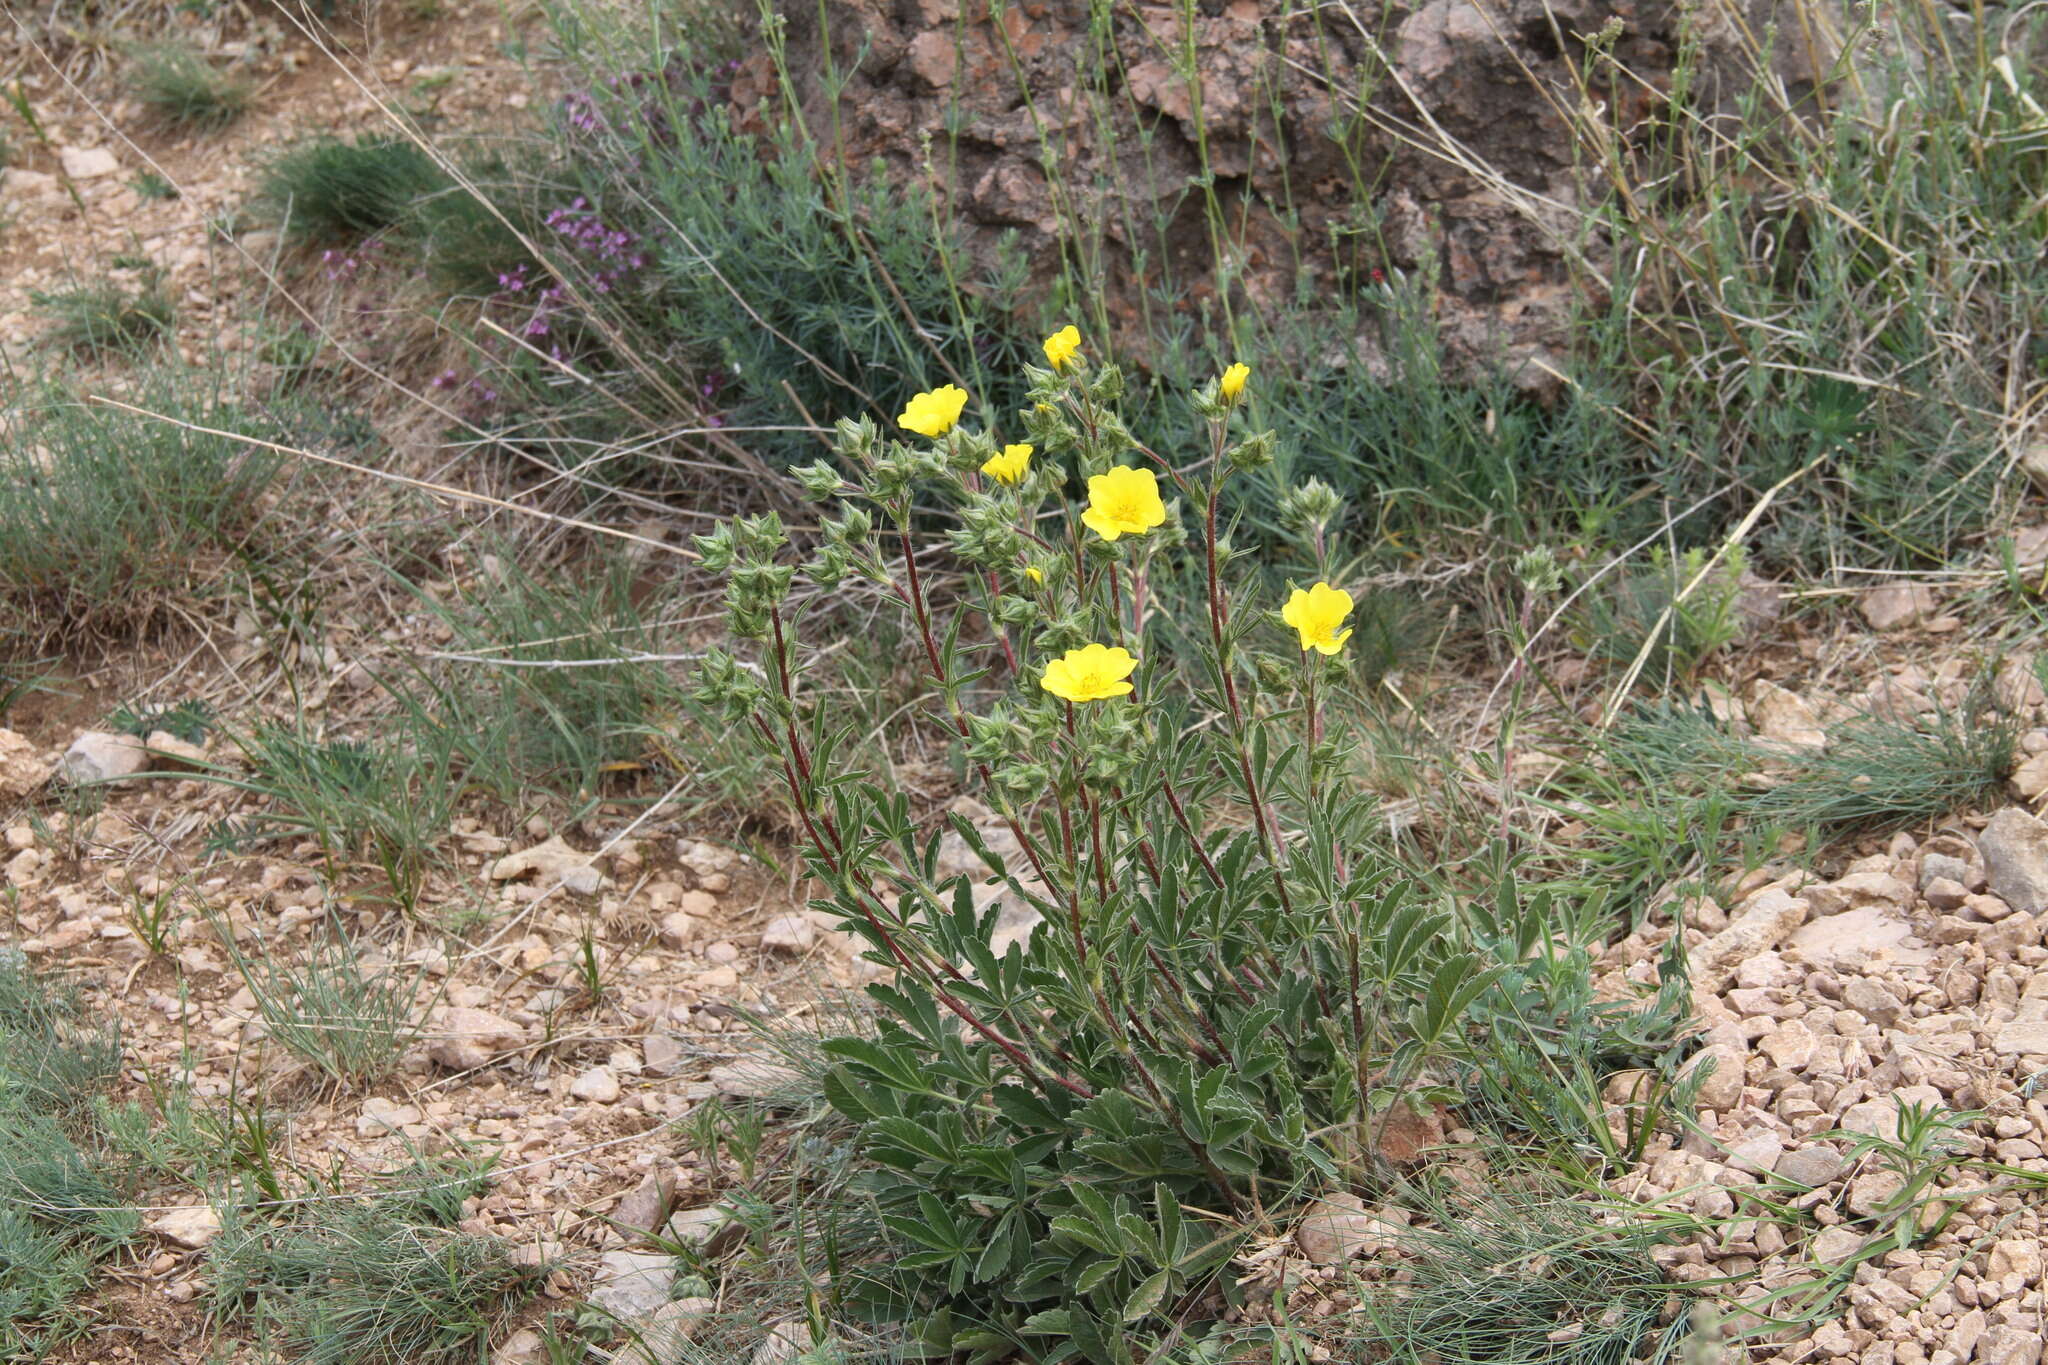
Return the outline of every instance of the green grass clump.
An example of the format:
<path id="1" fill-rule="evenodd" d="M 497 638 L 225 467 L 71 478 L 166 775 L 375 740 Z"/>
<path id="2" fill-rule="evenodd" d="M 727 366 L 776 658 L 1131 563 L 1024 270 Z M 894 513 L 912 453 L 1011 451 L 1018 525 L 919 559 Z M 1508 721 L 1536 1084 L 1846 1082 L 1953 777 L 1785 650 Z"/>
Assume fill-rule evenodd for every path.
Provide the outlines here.
<path id="1" fill-rule="evenodd" d="M 2010 719 L 1992 714 L 1979 697 L 1955 710 L 1941 710 L 1917 722 L 1865 714 L 1833 730 L 1825 752 L 1799 755 L 1734 733 L 1707 708 L 1670 703 L 1641 707 L 1615 727 L 1605 752 L 1643 787 L 1681 792 L 1703 799 L 1734 788 L 1747 776 L 1768 772 L 1770 784 L 1737 796 L 1734 806 L 1756 819 L 1783 828 L 1837 834 L 1882 831 L 1945 814 L 1998 793 L 2011 770 L 2018 729 Z"/>
<path id="2" fill-rule="evenodd" d="M 165 124 L 193 131 L 218 131 L 246 113 L 255 94 L 250 82 L 219 69 L 191 48 L 173 44 L 162 44 L 142 49 L 135 54 L 132 76 L 138 98 L 147 111 Z"/>
<path id="3" fill-rule="evenodd" d="M 695 710 L 676 669 L 654 657 L 674 649 L 661 619 L 670 612 L 660 591 L 644 598 L 634 566 L 623 557 L 598 555 L 594 562 L 545 574 L 521 568 L 514 546 L 499 546 L 500 574 L 453 602 L 431 606 L 456 634 L 451 652 L 464 656 L 432 687 L 425 705 L 462 751 L 466 774 L 507 802 L 520 805 L 538 793 L 554 793 L 581 807 L 608 790 L 632 790 L 639 775 L 671 773 L 677 768 L 676 731 Z M 713 746 L 689 761 L 709 780 L 714 779 Z"/>
<path id="4" fill-rule="evenodd" d="M 1814 847 L 1845 835 L 1881 833 L 1998 799 L 2011 768 L 2018 732 L 2010 719 L 1991 713 L 1979 697 L 1913 722 L 1866 714 L 1831 729 L 1825 752 L 1796 752 L 1738 733 L 1705 705 L 1666 700 L 1642 703 L 1623 714 L 1608 734 L 1589 741 L 1605 760 L 1570 779 L 1573 795 L 1551 805 L 1590 826 L 1592 840 L 1567 852 L 1575 880 L 1606 887 L 1619 917 L 1637 924 L 1655 896 L 1673 884 L 1700 883 L 1732 863 L 1749 870 L 1774 857 L 1784 835 L 1803 835 Z"/>
<path id="5" fill-rule="evenodd" d="M 176 309 L 157 272 L 153 271 L 134 288 L 112 281 L 90 285 L 76 285 L 54 291 L 30 291 L 31 304 L 50 324 L 41 339 L 44 346 L 79 356 L 102 359 L 112 356 L 140 356 L 155 348 L 170 335 Z"/>
<path id="6" fill-rule="evenodd" d="M 1640 570 L 1624 569 L 1586 595 L 1573 632 L 1573 642 L 1586 654 L 1621 669 L 1640 668 L 1639 676 L 1664 685 L 1694 680 L 1703 665 L 1739 638 L 1742 628 L 1740 584 L 1746 558 L 1738 545 L 1715 563 L 1707 551 L 1693 547 L 1673 557 L 1661 546 L 1652 548 L 1647 564 Z"/>
<path id="7" fill-rule="evenodd" d="M 1694 1324 L 1671 1297 L 1671 1286 L 1648 1255 L 1659 1234 L 1651 1220 L 1617 1227 L 1592 1204 L 1559 1187 L 1497 1188 L 1473 1195 L 1407 1186 L 1392 1200 L 1428 1217 L 1404 1243 L 1404 1272 L 1400 1286 L 1365 1289 L 1361 1326 L 1341 1358 L 1358 1362 L 1447 1365 L 1609 1365 L 1626 1360 L 1660 1365 L 1679 1356 Z"/>
<path id="8" fill-rule="evenodd" d="M 669 810 L 685 815 L 714 806 L 757 812 L 777 804 L 779 782 L 755 751 L 691 696 L 685 679 L 692 657 L 688 622 L 702 611 L 661 568 L 601 549 L 585 550 L 572 564 L 533 564 L 542 552 L 526 541 L 487 540 L 493 571 L 450 599 L 415 590 L 420 607 L 446 625 L 452 637 L 447 658 L 386 679 L 398 709 L 387 732 L 412 734 L 415 748 L 448 753 L 451 768 L 466 786 L 483 789 L 514 810 L 546 805 L 577 816 L 604 799 L 651 797 L 669 788 Z"/>
<path id="9" fill-rule="evenodd" d="M 155 418 L 90 404 L 51 388 L 36 392 L 0 414 L 0 635 L 17 632 L 31 642 L 65 632 L 72 641 L 147 628 L 173 599 L 197 590 L 240 556 L 255 552 L 264 514 L 262 499 L 278 470 L 278 456 L 224 436 L 187 430 Z M 167 369 L 149 377 L 128 400 L 140 408 L 227 432 L 261 436 L 270 426 L 220 398 L 210 379 Z"/>
<path id="10" fill-rule="evenodd" d="M 370 739 L 316 735 L 301 722 L 266 722 L 235 738 L 246 760 L 246 772 L 210 774 L 208 778 L 264 798 L 267 807 L 244 824 L 219 831 L 220 842 L 236 846 L 283 837 L 311 838 L 337 872 L 365 862 L 377 868 L 394 897 L 410 906 L 449 826 L 459 785 L 450 733 L 432 725 L 403 725 Z"/>
<path id="11" fill-rule="evenodd" d="M 1725 522 L 1749 511 L 1781 478 L 1800 476 L 1761 518 L 1754 548 L 1773 563 L 1943 563 L 1997 512 L 2009 428 L 2048 373 L 2008 339 L 2037 332 L 2048 305 L 2039 259 L 2044 224 L 2037 190 L 2048 154 L 2039 130 L 2039 76 L 2047 29 L 2036 16 L 1958 44 L 1937 15 L 1910 9 L 1858 16 L 1844 33 L 1825 89 L 1802 95 L 1779 79 L 1769 37 L 1746 39 L 1709 81 L 1697 22 L 1683 27 L 1671 107 L 1646 139 L 1582 124 L 1587 150 L 1598 150 L 1617 192 L 1595 219 L 1615 243 L 1610 309 L 1587 319 L 1585 363 L 1617 377 L 1644 431 L 1650 473 L 1673 503 L 1726 486 L 1716 517 Z M 1583 74 L 1591 84 L 1626 78 L 1596 45 Z"/>
<path id="12" fill-rule="evenodd" d="M 430 1001 L 422 988 L 422 972 L 366 965 L 345 936 L 316 943 L 307 953 L 288 961 L 261 947 L 251 954 L 231 945 L 234 963 L 256 1000 L 268 1036 L 342 1086 L 359 1086 L 388 1076 L 417 1035 Z"/>
<path id="13" fill-rule="evenodd" d="M 0 1204 L 0 1359 L 35 1359 L 82 1331 L 88 1322 L 75 1303 L 91 1285 L 96 1264 L 132 1239 L 139 1221 L 122 1196 L 92 1120 L 91 1100 L 117 1070 L 121 1050 L 112 1034 L 88 1027 L 73 995 L 34 975 L 12 951 L 0 957 L 0 1185 L 8 1194 Z"/>
<path id="14" fill-rule="evenodd" d="M 253 1212 L 230 1210 L 209 1257 L 214 1307 L 221 1320 L 243 1322 L 258 1339 L 275 1341 L 306 1365 L 439 1365 L 480 1359 L 492 1336 L 535 1277 L 513 1263 L 502 1242 L 451 1230 L 464 1198 L 482 1189 L 478 1171 L 429 1162 L 383 1191 L 356 1198 L 327 1194 L 289 1210 L 283 1222 L 267 1221 Z"/>
<path id="15" fill-rule="evenodd" d="M 417 200 L 446 186 L 446 177 L 430 155 L 408 139 L 366 133 L 353 141 L 322 137 L 285 151 L 265 168 L 260 195 L 296 241 L 313 244 L 353 242 L 376 235 L 400 223 Z"/>
<path id="16" fill-rule="evenodd" d="M 502 289 L 501 279 L 532 263 L 533 252 L 526 243 L 544 241 L 549 235 L 540 201 L 548 173 L 544 164 L 492 152 L 465 159 L 461 185 L 450 185 L 423 195 L 413 206 L 407 229 L 417 238 L 420 255 L 435 287 L 456 295 L 490 295 Z M 546 281 L 534 278 L 531 288 L 543 288 Z"/>

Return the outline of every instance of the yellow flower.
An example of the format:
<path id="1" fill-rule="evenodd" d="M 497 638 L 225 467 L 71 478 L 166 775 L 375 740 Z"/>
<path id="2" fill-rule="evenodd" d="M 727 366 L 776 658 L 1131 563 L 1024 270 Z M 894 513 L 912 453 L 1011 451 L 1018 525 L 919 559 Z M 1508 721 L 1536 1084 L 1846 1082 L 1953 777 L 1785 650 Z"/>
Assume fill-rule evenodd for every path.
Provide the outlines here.
<path id="1" fill-rule="evenodd" d="M 1068 325 L 1046 338 L 1043 344 L 1044 352 L 1051 367 L 1056 370 L 1064 368 L 1073 363 L 1080 350 L 1081 338 L 1076 326 Z"/>
<path id="2" fill-rule="evenodd" d="M 1021 483 L 1028 474 L 1033 448 L 1028 442 L 1005 445 L 1001 453 L 991 458 L 980 467 L 980 472 L 1003 484 L 1013 486 Z"/>
<path id="3" fill-rule="evenodd" d="M 919 394 L 912 398 L 898 418 L 898 426 L 931 438 L 940 437 L 956 424 L 968 400 L 967 392 L 954 385 L 948 384 L 929 392 Z"/>
<path id="4" fill-rule="evenodd" d="M 1033 584 L 1042 584 L 1044 580 L 1044 574 L 1035 566 L 1027 565 L 1024 570 L 1025 575 Z"/>
<path id="5" fill-rule="evenodd" d="M 1242 363 L 1233 363 L 1223 373 L 1219 380 L 1218 391 L 1220 397 L 1226 402 L 1234 404 L 1240 398 L 1250 374 L 1249 366 Z"/>
<path id="6" fill-rule="evenodd" d="M 1126 695 L 1133 691 L 1133 685 L 1125 680 L 1135 668 L 1136 660 L 1124 649 L 1091 643 L 1048 663 L 1041 679 L 1041 687 L 1068 702 L 1086 702 Z"/>
<path id="7" fill-rule="evenodd" d="M 1165 512 L 1156 477 L 1150 470 L 1119 466 L 1088 480 L 1090 504 L 1082 516 L 1083 523 L 1107 541 L 1114 541 L 1124 534 L 1141 534 L 1164 523 Z"/>
<path id="8" fill-rule="evenodd" d="M 1353 599 L 1348 592 L 1333 587 L 1326 582 L 1318 582 L 1309 590 L 1295 589 L 1282 609 L 1282 621 L 1297 630 L 1303 652 L 1313 648 L 1326 655 L 1336 655 L 1352 633 L 1352 629 L 1337 630 L 1353 609 Z"/>

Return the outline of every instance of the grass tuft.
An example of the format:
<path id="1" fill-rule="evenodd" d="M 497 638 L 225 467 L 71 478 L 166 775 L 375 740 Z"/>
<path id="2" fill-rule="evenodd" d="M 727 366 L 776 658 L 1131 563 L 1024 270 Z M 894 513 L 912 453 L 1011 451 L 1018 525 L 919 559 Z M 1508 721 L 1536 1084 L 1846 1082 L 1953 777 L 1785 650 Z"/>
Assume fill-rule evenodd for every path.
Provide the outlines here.
<path id="1" fill-rule="evenodd" d="M 389 1075 L 416 1036 L 428 1002 L 421 997 L 422 973 L 368 965 L 349 941 L 339 936 L 316 944 L 304 957 L 288 963 L 260 946 L 253 956 L 235 945 L 231 934 L 222 933 L 235 965 L 255 998 L 268 1035 L 337 1084 L 356 1087 Z"/>
<path id="2" fill-rule="evenodd" d="M 302 721 L 263 723 L 236 740 L 248 763 L 241 775 L 211 774 L 211 779 L 266 798 L 267 808 L 245 824 L 220 830 L 220 843 L 235 846 L 284 837 L 310 837 L 335 870 L 366 861 L 379 869 L 390 892 L 408 907 L 415 899 L 449 825 L 458 791 L 450 733 L 437 726 L 401 726 L 395 735 L 362 740 L 316 735 Z"/>
<path id="3" fill-rule="evenodd" d="M 56 1345 L 82 1332 L 88 1320 L 76 1301 L 90 1288 L 96 1263 L 133 1237 L 138 1221 L 115 1187 L 91 1119 L 93 1095 L 116 1073 L 120 1052 L 113 1034 L 88 1027 L 74 995 L 33 974 L 13 952 L 0 956 L 0 1187 L 8 1192 L 0 1205 L 0 1359 L 40 1359 Z"/>
<path id="4" fill-rule="evenodd" d="M 18 632 L 33 641 L 65 634 L 72 642 L 151 627 L 175 600 L 201 591 L 239 556 L 256 552 L 265 513 L 263 498 L 278 468 L 278 457 L 225 437 L 188 431 L 151 418 L 85 403 L 52 388 L 39 391 L 0 412 L 0 636 Z M 165 369 L 147 377 L 130 401 L 139 407 L 226 431 L 262 435 L 269 425 L 223 400 L 211 380 L 189 372 Z"/>
<path id="5" fill-rule="evenodd" d="M 285 225 L 292 240 L 312 244 L 357 242 L 400 224 L 416 200 L 445 186 L 445 177 L 430 155 L 408 139 L 367 133 L 353 141 L 322 137 L 285 151 L 264 169 L 260 196 Z"/>
<path id="6" fill-rule="evenodd" d="M 425 1165 L 390 1191 L 356 1199 L 332 1196 L 296 1206 L 296 1217 L 273 1224 L 246 1210 L 226 1210 L 223 1231 L 209 1252 L 214 1309 L 223 1320 L 244 1320 L 258 1339 L 278 1339 L 295 1358 L 310 1365 L 432 1365 L 481 1359 L 493 1334 L 535 1276 L 513 1263 L 502 1243 L 448 1228 L 464 1197 L 482 1188 L 475 1172 Z"/>
<path id="7" fill-rule="evenodd" d="M 139 50 L 135 55 L 132 76 L 140 102 L 151 115 L 168 126 L 194 131 L 218 131 L 241 117 L 251 105 L 255 89 L 248 81 L 216 67 L 194 49 L 177 44 L 159 44 Z"/>
<path id="8" fill-rule="evenodd" d="M 1355 1337 L 1345 1358 L 1356 1361 L 1433 1362 L 1439 1365 L 1603 1365 L 1623 1361 L 1664 1362 L 1676 1356 L 1692 1327 L 1648 1253 L 1657 1236 L 1650 1226 L 1614 1226 L 1595 1206 L 1554 1189 L 1498 1189 L 1458 1197 L 1410 1187 L 1399 1197 L 1430 1218 L 1403 1246 L 1409 1255 L 1400 1287 L 1367 1289 L 1361 1300 L 1372 1332 Z"/>
<path id="9" fill-rule="evenodd" d="M 51 323 L 41 339 L 45 347 L 98 361 L 115 356 L 141 357 L 169 337 L 175 315 L 175 307 L 157 272 L 151 271 L 139 286 L 131 288 L 117 282 L 71 286 L 57 291 L 30 291 L 31 304 Z"/>

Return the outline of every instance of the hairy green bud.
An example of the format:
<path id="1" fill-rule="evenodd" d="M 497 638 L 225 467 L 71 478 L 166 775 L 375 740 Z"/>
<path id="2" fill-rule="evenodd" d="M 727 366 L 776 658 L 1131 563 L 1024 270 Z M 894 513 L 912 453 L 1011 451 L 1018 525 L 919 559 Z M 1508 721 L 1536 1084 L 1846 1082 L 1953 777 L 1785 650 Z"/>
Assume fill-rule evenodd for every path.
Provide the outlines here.
<path id="1" fill-rule="evenodd" d="M 1337 519 L 1342 510 L 1342 499 L 1330 485 L 1317 478 L 1310 478 L 1286 491 L 1280 499 L 1279 510 L 1283 525 L 1299 534 L 1312 534 L 1326 527 Z"/>
<path id="2" fill-rule="evenodd" d="M 1232 468 L 1240 472 L 1249 472 L 1272 464 L 1277 446 L 1277 435 L 1269 430 L 1246 437 L 1228 449 L 1225 454 Z"/>
<path id="3" fill-rule="evenodd" d="M 817 500 L 823 500 L 839 493 L 844 484 L 836 468 L 823 460 L 791 470 L 794 476 L 810 497 Z"/>

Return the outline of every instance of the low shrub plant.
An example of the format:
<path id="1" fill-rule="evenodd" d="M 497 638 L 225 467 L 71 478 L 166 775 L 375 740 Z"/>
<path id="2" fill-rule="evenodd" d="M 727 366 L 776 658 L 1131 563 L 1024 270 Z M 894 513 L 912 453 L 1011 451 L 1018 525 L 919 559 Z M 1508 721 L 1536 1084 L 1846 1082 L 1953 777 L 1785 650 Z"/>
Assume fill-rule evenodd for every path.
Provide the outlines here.
<path id="1" fill-rule="evenodd" d="M 970 396 L 952 384 L 912 396 L 888 435 L 865 417 L 837 424 L 835 459 L 797 472 L 828 512 L 807 560 L 773 513 L 731 522 L 698 541 L 708 567 L 725 575 L 730 625 L 754 655 L 711 654 L 699 690 L 776 756 L 826 910 L 892 975 L 871 989 L 875 1027 L 825 1037 L 824 1097 L 856 1133 L 844 1215 L 827 1216 L 835 1312 L 898 1324 L 924 1350 L 984 1361 L 1179 1359 L 1239 1292 L 1225 1266 L 1245 1235 L 1284 1220 L 1297 1200 L 1333 1185 L 1371 1186 L 1385 1171 L 1378 1142 L 1402 1109 L 1459 1098 L 1456 1081 L 1485 1062 L 1473 1045 L 1480 1014 L 1541 991 L 1542 972 L 1503 976 L 1546 932 L 1544 903 L 1505 896 L 1480 916 L 1376 846 L 1372 799 L 1339 780 L 1352 739 L 1324 726 L 1324 699 L 1349 669 L 1354 599 L 1328 575 L 1329 538 L 1310 535 L 1319 576 L 1266 601 L 1222 511 L 1230 482 L 1268 465 L 1275 438 L 1245 421 L 1250 370 L 1235 363 L 1188 396 L 1206 434 L 1199 448 L 1166 456 L 1135 442 L 1117 409 L 1125 380 L 1067 327 L 1045 341 L 1045 365 L 1025 367 L 1026 406 L 1000 429 L 962 423 Z M 938 875 L 941 832 L 918 827 L 908 791 L 847 762 L 848 732 L 811 692 L 807 613 L 850 580 L 879 591 L 910 620 L 928 706 L 952 732 L 971 787 L 996 813 L 1001 839 L 958 817 L 950 825 L 987 869 L 980 877 Z M 938 505 L 951 517 L 943 547 L 968 567 L 970 590 L 941 602 L 929 584 L 933 538 L 918 510 Z M 1167 615 L 1202 622 L 1200 655 L 1171 667 L 1156 639 Z M 1303 486 L 1292 511 L 1321 531 L 1343 510 L 1327 487 Z M 1043 917 L 1025 942 L 996 942 L 1002 901 Z M 1192 582 L 1193 601 L 1159 593 Z"/>

